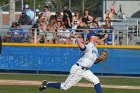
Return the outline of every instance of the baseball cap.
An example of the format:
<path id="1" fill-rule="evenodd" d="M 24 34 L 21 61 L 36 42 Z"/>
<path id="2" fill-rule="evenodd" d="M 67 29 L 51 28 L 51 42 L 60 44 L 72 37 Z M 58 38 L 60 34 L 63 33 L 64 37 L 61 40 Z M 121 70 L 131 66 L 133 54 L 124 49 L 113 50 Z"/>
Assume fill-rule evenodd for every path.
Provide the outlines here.
<path id="1" fill-rule="evenodd" d="M 90 39 L 91 36 L 95 36 L 99 37 L 101 35 L 96 33 L 92 31 L 87 34 L 87 38 Z"/>
<path id="2" fill-rule="evenodd" d="M 34 11 L 38 12 L 41 10 L 37 9 Z"/>
<path id="3" fill-rule="evenodd" d="M 30 7 L 29 6 L 27 3 L 25 6 L 26 9 Z"/>

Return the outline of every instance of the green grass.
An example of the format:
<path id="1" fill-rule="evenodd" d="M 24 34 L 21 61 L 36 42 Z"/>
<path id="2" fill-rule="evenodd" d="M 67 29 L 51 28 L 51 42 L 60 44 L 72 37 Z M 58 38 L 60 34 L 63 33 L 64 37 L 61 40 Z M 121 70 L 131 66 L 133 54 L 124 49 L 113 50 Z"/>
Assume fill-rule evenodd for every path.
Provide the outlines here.
<path id="1" fill-rule="evenodd" d="M 0 86 L 0 93 L 39 93 L 38 88 L 37 86 Z M 48 89 L 43 91 L 42 93 L 96 93 L 94 89 L 92 88 L 83 88 L 77 87 L 74 87 L 70 88 L 71 89 L 65 91 L 61 90 L 60 90 L 49 88 Z M 103 88 L 103 93 L 140 93 L 140 90 L 133 90 L 119 89 L 109 89 Z"/>
<path id="2" fill-rule="evenodd" d="M 128 78 L 124 77 L 101 77 L 100 80 L 102 84 L 111 85 L 122 85 L 135 86 L 140 86 L 140 78 L 136 77 L 138 78 L 134 78 L 126 77 Z"/>
<path id="3" fill-rule="evenodd" d="M 38 92 L 38 87 L 36 86 L 0 86 L 0 93 L 38 93 L 37 90 Z"/>
<path id="4" fill-rule="evenodd" d="M 38 74 L 40 75 L 34 74 L 0 74 L 0 79 L 4 79 L 19 80 L 32 80 L 37 81 L 35 80 L 39 80 L 43 81 L 41 80 L 54 81 L 58 81 L 62 82 L 60 81 L 65 81 L 65 80 L 67 77 L 67 75 L 60 75 L 44 74 L 42 75 Z M 121 85 L 136 86 L 140 86 L 140 78 L 133 78 L 127 77 L 129 78 L 125 77 L 99 77 L 101 82 L 101 84 L 110 85 Z M 79 81 L 82 82 L 87 82 L 85 83 L 89 82 L 87 81 L 83 79 L 84 80 Z"/>
<path id="5" fill-rule="evenodd" d="M 37 81 L 39 80 L 43 81 L 41 80 L 56 81 L 65 81 L 65 80 L 67 77 L 67 75 L 60 75 L 44 74 L 37 74 L 39 75 L 35 74 L 0 74 L 0 79 L 17 80 L 32 80 Z M 130 86 L 128 85 L 133 86 L 140 86 L 140 78 L 136 77 L 138 78 L 121 77 L 99 77 L 101 82 L 101 84 L 110 85 L 123 85 L 121 86 L 125 85 Z M 40 86 L 13 86 L 15 85 L 11 86 L 6 86 L 6 85 L 4 86 L 0 86 L 0 93 L 40 93 L 38 90 L 38 87 Z M 70 89 L 66 91 L 54 89 L 53 88 L 49 88 L 41 93 L 95 93 L 96 93 L 94 89 L 90 87 L 90 88 L 73 87 L 71 88 Z M 103 93 L 140 93 L 140 88 L 139 90 L 125 89 L 115 89 L 107 88 L 103 88 Z M 88 81 L 87 81 L 83 79 L 79 82 L 84 82 L 88 83 Z"/>

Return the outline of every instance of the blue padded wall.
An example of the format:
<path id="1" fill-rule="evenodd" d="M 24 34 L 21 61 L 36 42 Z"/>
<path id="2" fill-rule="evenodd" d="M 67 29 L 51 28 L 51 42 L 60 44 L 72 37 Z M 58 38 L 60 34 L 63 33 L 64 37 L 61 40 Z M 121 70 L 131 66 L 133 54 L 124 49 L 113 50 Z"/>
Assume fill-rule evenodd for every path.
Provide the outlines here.
<path id="1" fill-rule="evenodd" d="M 45 71 L 62 71 L 69 72 L 70 69 L 73 64 L 82 56 L 82 52 L 78 49 L 80 48 L 74 48 L 56 47 L 46 47 L 26 46 L 4 46 L 3 49 L 2 54 L 0 57 L 0 69 L 9 70 L 26 70 Z M 140 74 L 140 50 L 136 49 L 118 49 L 108 48 L 108 58 L 106 61 L 106 62 L 95 65 L 94 65 L 90 68 L 93 73 L 104 73 L 123 74 Z M 100 47 L 99 51 L 103 50 Z"/>

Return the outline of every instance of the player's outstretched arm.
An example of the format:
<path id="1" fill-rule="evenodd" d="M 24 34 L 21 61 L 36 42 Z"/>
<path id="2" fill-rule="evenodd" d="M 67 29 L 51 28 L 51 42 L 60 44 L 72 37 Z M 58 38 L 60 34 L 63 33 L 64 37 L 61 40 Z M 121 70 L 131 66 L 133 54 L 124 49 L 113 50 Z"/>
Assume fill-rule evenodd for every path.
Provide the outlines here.
<path id="1" fill-rule="evenodd" d="M 78 36 L 74 33 L 73 32 L 73 37 L 76 39 L 78 46 L 80 49 L 84 49 L 85 47 L 85 45 L 77 38 Z"/>

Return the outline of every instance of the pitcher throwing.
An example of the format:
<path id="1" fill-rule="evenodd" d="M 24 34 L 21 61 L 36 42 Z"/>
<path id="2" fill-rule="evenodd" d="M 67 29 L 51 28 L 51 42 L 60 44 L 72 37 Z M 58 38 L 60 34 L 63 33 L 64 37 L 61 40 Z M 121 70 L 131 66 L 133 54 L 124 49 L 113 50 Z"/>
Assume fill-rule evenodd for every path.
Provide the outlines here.
<path id="1" fill-rule="evenodd" d="M 89 81 L 92 82 L 96 91 L 96 93 L 102 93 L 102 90 L 100 84 L 99 78 L 92 73 L 89 69 L 93 64 L 98 63 L 100 63 L 95 61 L 98 59 L 98 51 L 96 47 L 95 48 L 95 43 L 99 42 L 98 41 L 98 36 L 96 36 L 91 33 L 88 34 L 89 43 L 86 45 L 82 44 L 80 40 L 78 40 L 77 35 L 74 34 L 73 36 L 74 36 L 77 42 L 78 46 L 80 49 L 80 50 L 84 52 L 84 54 L 71 68 L 70 73 L 68 77 L 64 83 L 48 83 L 47 81 L 43 81 L 43 82 L 39 88 L 39 91 L 43 91 L 45 89 L 50 87 L 60 89 L 66 90 L 70 88 L 75 84 L 81 80 L 83 78 L 84 78 Z"/>

